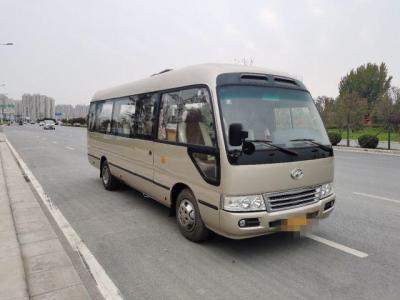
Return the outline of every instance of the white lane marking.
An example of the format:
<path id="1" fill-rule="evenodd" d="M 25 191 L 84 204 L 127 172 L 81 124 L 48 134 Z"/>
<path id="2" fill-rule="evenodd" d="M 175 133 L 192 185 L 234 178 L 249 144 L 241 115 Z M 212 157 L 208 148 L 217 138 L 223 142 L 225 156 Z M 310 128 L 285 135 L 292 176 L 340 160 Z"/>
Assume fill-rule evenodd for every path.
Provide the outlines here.
<path id="1" fill-rule="evenodd" d="M 74 150 L 75 149 L 69 146 L 67 146 L 66 149 L 70 150 Z"/>
<path id="2" fill-rule="evenodd" d="M 353 194 L 367 197 L 372 198 L 378 199 L 394 203 L 400 204 L 400 200 L 392 199 L 380 196 L 369 194 L 358 192 L 353 192 Z"/>
<path id="3" fill-rule="evenodd" d="M 56 222 L 74 251 L 82 258 L 83 264 L 88 266 L 90 272 L 96 281 L 98 289 L 104 298 L 108 300 L 114 299 L 118 300 L 122 300 L 123 298 L 119 290 L 107 274 L 95 257 L 90 251 L 85 244 L 66 219 L 58 208 L 45 193 L 43 188 L 11 144 L 6 138 L 6 142 L 24 173 L 29 179 L 40 198 Z"/>
<path id="4" fill-rule="evenodd" d="M 313 234 L 307 233 L 304 235 L 308 238 L 318 242 L 322 243 L 326 245 L 337 249 L 344 252 L 351 254 L 360 258 L 364 258 L 368 256 L 368 254 L 354 249 L 343 245 L 326 239 L 315 235 Z"/>

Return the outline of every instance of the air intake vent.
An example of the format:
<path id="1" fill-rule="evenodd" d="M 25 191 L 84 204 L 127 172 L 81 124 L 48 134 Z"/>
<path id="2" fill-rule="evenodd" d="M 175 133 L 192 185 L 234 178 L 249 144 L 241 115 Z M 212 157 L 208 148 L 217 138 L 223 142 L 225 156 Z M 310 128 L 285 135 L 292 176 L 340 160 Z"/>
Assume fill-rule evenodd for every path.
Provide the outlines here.
<path id="1" fill-rule="evenodd" d="M 274 80 L 276 83 L 287 84 L 292 85 L 296 85 L 297 87 L 297 83 L 294 80 L 282 78 L 274 78 Z"/>
<path id="2" fill-rule="evenodd" d="M 250 80 L 254 81 L 255 80 L 260 81 L 264 81 L 268 82 L 268 77 L 264 75 L 247 74 L 243 75 L 241 77 L 242 80 Z"/>

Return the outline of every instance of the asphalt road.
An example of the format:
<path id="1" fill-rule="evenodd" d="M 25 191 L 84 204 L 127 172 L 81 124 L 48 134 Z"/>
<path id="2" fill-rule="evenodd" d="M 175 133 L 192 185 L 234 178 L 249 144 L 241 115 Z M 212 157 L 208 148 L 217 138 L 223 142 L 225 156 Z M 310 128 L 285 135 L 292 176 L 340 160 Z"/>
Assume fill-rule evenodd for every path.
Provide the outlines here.
<path id="1" fill-rule="evenodd" d="M 286 234 L 278 234 L 239 241 L 231 240 L 215 235 L 207 243 L 199 244 L 191 243 L 181 236 L 173 218 L 168 216 L 168 209 L 127 187 L 115 192 L 104 191 L 97 170 L 88 164 L 86 156 L 86 129 L 59 127 L 54 131 L 45 131 L 36 125 L 6 127 L 7 137 L 55 203 L 109 275 L 126 299 L 400 299 L 400 157 L 383 155 L 341 152 L 336 152 L 336 180 L 337 206 L 333 214 L 313 228 L 313 234 L 333 242 L 367 253 L 367 257 L 361 258 L 336 248 L 305 237 L 293 238 Z"/>

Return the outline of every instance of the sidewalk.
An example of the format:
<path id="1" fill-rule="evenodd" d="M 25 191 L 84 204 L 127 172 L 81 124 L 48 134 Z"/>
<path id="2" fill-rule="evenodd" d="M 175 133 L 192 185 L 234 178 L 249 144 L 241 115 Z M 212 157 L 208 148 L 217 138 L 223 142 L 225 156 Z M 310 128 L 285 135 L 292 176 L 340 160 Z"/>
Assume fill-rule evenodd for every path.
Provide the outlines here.
<path id="1" fill-rule="evenodd" d="M 71 260 L 52 227 L 30 187 L 29 183 L 25 179 L 5 140 L 0 127 L 0 299 L 4 300 L 13 299 L 32 299 L 36 300 L 47 299 L 91 299 Z"/>
<path id="2" fill-rule="evenodd" d="M 388 142 L 386 141 L 379 141 L 378 146 L 378 148 L 382 148 L 383 150 L 387 150 L 388 148 Z M 391 150 L 400 150 L 400 143 L 395 141 L 391 141 Z M 349 140 L 350 144 L 350 147 L 360 147 L 358 143 L 358 140 L 351 140 L 353 139 Z M 346 139 L 342 139 L 338 145 L 339 146 L 345 146 L 347 145 L 347 141 Z"/>

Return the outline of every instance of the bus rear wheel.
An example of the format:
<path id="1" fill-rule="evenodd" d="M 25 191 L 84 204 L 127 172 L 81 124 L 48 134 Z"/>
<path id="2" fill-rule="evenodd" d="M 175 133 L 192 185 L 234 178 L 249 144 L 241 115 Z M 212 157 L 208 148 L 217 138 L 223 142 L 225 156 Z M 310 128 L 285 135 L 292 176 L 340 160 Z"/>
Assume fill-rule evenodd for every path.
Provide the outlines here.
<path id="1" fill-rule="evenodd" d="M 201 218 L 199 208 L 195 198 L 190 190 L 185 189 L 180 192 L 178 196 L 176 206 L 176 216 L 178 225 L 181 232 L 186 238 L 194 242 L 201 242 L 207 239 L 209 235 L 209 231 L 204 224 Z"/>
<path id="2" fill-rule="evenodd" d="M 103 184 L 103 185 L 107 191 L 108 190 L 110 191 L 116 189 L 118 185 L 118 181 L 117 180 L 111 173 L 107 160 L 106 160 L 102 163 L 101 170 L 101 176 Z"/>

